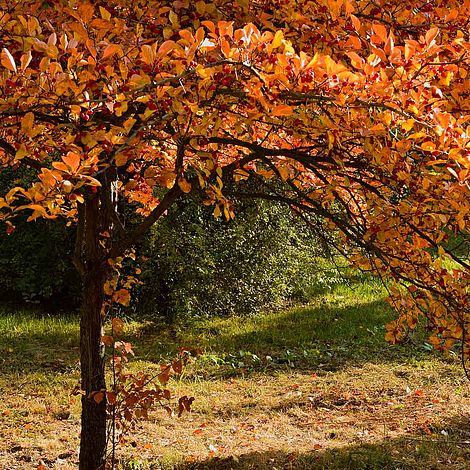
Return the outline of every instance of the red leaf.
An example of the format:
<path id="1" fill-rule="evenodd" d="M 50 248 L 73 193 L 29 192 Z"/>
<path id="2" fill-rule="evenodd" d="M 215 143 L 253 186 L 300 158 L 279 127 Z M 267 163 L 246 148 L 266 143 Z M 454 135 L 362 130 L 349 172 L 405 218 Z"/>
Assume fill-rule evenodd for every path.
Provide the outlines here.
<path id="1" fill-rule="evenodd" d="M 99 391 L 97 392 L 92 392 L 91 396 L 96 403 L 99 404 L 102 402 L 105 396 L 104 392 L 103 391 Z"/>
<path id="2" fill-rule="evenodd" d="M 162 370 L 161 372 L 158 376 L 157 375 L 158 379 L 162 385 L 166 385 L 168 383 L 171 369 L 170 366 L 163 366 L 162 364 L 161 368 Z"/>
<path id="3" fill-rule="evenodd" d="M 194 400 L 194 396 L 189 398 L 186 396 L 184 396 L 179 399 L 178 404 L 178 417 L 180 417 L 185 410 L 189 412 L 191 409 L 191 405 Z"/>

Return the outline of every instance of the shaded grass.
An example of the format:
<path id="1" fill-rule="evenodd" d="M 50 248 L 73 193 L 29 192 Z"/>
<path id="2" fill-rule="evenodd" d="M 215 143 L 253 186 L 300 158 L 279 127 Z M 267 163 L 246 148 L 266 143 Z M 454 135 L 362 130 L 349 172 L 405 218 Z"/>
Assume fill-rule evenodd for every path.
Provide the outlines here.
<path id="1" fill-rule="evenodd" d="M 467 470 L 470 459 L 470 452 L 463 449 L 467 444 L 462 443 L 458 452 L 455 451 L 455 445 L 442 440 L 431 443 L 421 439 L 409 439 L 400 438 L 373 444 L 365 444 L 353 446 L 342 449 L 335 449 L 324 451 L 314 451 L 303 453 L 294 453 L 274 451 L 248 453 L 239 458 L 212 458 L 203 462 L 179 464 L 173 468 L 180 470 L 247 470 L 261 468 L 282 469 L 311 470 L 399 470 L 446 469 L 451 465 L 453 469 Z"/>
<path id="2" fill-rule="evenodd" d="M 190 323 L 174 325 L 171 329 L 161 325 L 129 323 L 129 330 L 133 334 L 128 338 L 136 344 L 137 357 L 144 361 L 157 362 L 176 353 L 177 345 L 202 348 L 206 353 L 199 359 L 200 370 L 196 367 L 193 372 L 196 376 L 198 372 L 204 377 L 227 377 L 258 371 L 266 372 L 289 368 L 335 370 L 348 365 L 355 365 L 366 362 L 387 362 L 400 360 L 409 363 L 418 363 L 436 355 L 426 342 L 427 336 L 423 325 L 417 328 L 402 345 L 390 346 L 384 340 L 385 326 L 394 316 L 392 309 L 383 299 L 385 291 L 378 283 L 369 282 L 351 285 L 337 285 L 329 291 L 317 296 L 306 306 L 289 308 L 276 312 L 268 312 L 254 316 L 204 319 Z"/>
<path id="3" fill-rule="evenodd" d="M 49 368 L 58 369 L 75 365 L 78 357 L 79 337 L 79 325 L 77 316 L 49 316 L 37 311 L 31 310 L 16 311 L 12 312 L 4 306 L 0 311 L 0 351 L 2 355 L 2 373 L 24 373 Z"/>

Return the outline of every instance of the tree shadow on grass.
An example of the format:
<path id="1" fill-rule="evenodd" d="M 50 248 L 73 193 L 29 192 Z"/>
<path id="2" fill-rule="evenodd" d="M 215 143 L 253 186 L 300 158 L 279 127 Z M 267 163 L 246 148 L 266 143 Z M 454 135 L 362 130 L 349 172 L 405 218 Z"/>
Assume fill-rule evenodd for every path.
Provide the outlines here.
<path id="1" fill-rule="evenodd" d="M 432 436 L 424 434 L 402 436 L 390 439 L 386 437 L 379 442 L 361 443 L 343 447 L 331 447 L 324 449 L 320 443 L 310 442 L 305 452 L 299 453 L 286 451 L 272 450 L 261 452 L 252 452 L 233 457 L 213 457 L 204 461 L 188 463 L 177 466 L 175 470 L 281 470 L 423 470 L 465 470 L 470 468 L 470 425 L 469 418 L 459 416 L 445 424 L 446 437 L 438 433 Z"/>
<path id="2" fill-rule="evenodd" d="M 383 301 L 375 300 L 354 305 L 334 305 L 326 304 L 310 307 L 291 309 L 275 315 L 250 319 L 244 324 L 241 320 L 239 329 L 235 330 L 211 325 L 211 330 L 199 329 L 203 344 L 194 344 L 209 352 L 206 358 L 208 365 L 213 361 L 223 365 L 213 372 L 221 378 L 258 371 L 266 371 L 290 368 L 335 371 L 348 366 L 358 366 L 371 362 L 380 363 L 405 362 L 427 360 L 433 357 L 438 357 L 443 361 L 456 362 L 451 358 L 447 358 L 434 352 L 426 342 L 427 336 L 423 327 L 417 329 L 404 344 L 392 346 L 385 341 L 385 326 L 393 317 L 392 309 Z M 197 342 L 197 334 L 193 334 L 192 342 Z M 197 325 L 193 331 L 198 331 Z"/>

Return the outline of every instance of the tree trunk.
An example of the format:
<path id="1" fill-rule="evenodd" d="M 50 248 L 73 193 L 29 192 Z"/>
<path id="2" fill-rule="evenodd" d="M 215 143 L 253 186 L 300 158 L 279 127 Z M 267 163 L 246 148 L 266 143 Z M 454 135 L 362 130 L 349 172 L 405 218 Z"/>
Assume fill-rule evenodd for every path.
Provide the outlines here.
<path id="1" fill-rule="evenodd" d="M 80 456 L 80 470 L 99 470 L 104 469 L 104 464 L 106 448 L 106 403 L 105 394 L 95 394 L 106 390 L 105 375 L 104 346 L 101 341 L 103 322 L 101 311 L 103 300 L 103 276 L 99 270 L 87 272 L 83 284 L 83 295 L 80 328 L 80 352 L 81 374 L 81 388 L 85 393 L 82 397 Z"/>
<path id="2" fill-rule="evenodd" d="M 104 285 L 107 274 L 107 266 L 102 247 L 99 242 L 99 235 L 102 228 L 100 221 L 100 205 L 99 198 L 95 195 L 90 195 L 86 199 L 84 204 L 79 212 L 79 229 L 77 235 L 77 244 L 76 255 L 79 254 L 79 262 L 82 281 L 82 297 L 80 331 L 81 388 L 84 394 L 82 398 L 81 431 L 79 470 L 104 470 L 105 465 L 107 437 L 106 432 L 106 396 L 105 365 L 104 346 L 101 341 L 104 319 L 102 312 L 104 297 Z"/>

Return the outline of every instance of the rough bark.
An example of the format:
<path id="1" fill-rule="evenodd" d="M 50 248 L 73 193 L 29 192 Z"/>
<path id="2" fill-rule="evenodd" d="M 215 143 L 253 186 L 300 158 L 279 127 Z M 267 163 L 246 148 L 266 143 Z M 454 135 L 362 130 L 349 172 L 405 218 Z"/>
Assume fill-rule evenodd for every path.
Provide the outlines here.
<path id="1" fill-rule="evenodd" d="M 106 449 L 106 405 L 105 394 L 95 394 L 106 389 L 105 373 L 104 349 L 101 340 L 103 321 L 101 310 L 103 299 L 103 286 L 104 282 L 102 274 L 99 269 L 95 271 L 91 270 L 86 272 L 83 282 L 83 298 L 80 328 L 81 388 L 85 393 L 82 397 L 80 456 L 80 470 L 99 470 L 104 469 L 104 465 Z"/>
<path id="2" fill-rule="evenodd" d="M 81 227 L 78 232 L 76 255 L 79 255 L 78 263 L 82 281 L 82 296 L 80 336 L 81 387 L 84 394 L 82 398 L 81 433 L 79 466 L 80 470 L 101 470 L 105 468 L 106 446 L 106 401 L 104 393 L 97 393 L 106 391 L 104 346 L 101 341 L 104 319 L 101 311 L 104 299 L 104 285 L 107 273 L 106 262 L 102 248 L 99 242 L 99 234 L 103 227 L 100 218 L 101 209 L 98 195 L 89 195 L 80 211 Z"/>

